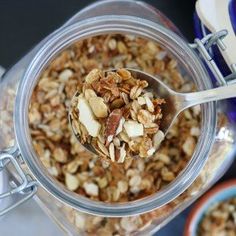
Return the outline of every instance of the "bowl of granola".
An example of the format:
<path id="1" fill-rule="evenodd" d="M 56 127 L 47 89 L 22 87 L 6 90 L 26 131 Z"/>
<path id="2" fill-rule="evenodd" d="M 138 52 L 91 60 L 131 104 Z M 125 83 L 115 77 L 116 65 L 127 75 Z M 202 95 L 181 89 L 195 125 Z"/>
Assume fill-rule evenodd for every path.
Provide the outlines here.
<path id="1" fill-rule="evenodd" d="M 234 179 L 220 184 L 215 187 L 206 194 L 197 202 L 195 206 L 191 212 L 186 224 L 184 236 L 200 236 L 219 235 L 236 236 L 236 180 Z"/>

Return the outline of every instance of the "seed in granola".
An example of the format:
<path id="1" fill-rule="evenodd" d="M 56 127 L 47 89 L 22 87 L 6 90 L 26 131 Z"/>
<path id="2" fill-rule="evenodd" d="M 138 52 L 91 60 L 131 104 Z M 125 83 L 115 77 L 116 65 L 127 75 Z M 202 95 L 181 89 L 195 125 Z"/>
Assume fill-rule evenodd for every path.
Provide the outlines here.
<path id="1" fill-rule="evenodd" d="M 80 164 L 81 166 L 83 162 L 78 160 L 73 160 L 75 161 L 70 162 L 67 166 L 66 170 L 71 174 L 72 174 L 76 173 L 79 166 Z"/>
<path id="2" fill-rule="evenodd" d="M 162 153 L 158 152 L 157 152 L 155 156 L 159 159 L 158 160 L 162 161 L 163 162 L 166 164 L 170 164 L 171 161 L 169 156 L 166 155 Z"/>
<path id="3" fill-rule="evenodd" d="M 118 41 L 118 43 L 117 47 L 120 54 L 124 54 L 127 53 L 127 49 L 125 45 L 122 41 Z"/>
<path id="4" fill-rule="evenodd" d="M 127 143 L 129 143 L 130 139 L 127 134 L 128 133 L 126 133 L 122 131 L 123 132 L 119 133 L 119 138 L 123 141 Z"/>

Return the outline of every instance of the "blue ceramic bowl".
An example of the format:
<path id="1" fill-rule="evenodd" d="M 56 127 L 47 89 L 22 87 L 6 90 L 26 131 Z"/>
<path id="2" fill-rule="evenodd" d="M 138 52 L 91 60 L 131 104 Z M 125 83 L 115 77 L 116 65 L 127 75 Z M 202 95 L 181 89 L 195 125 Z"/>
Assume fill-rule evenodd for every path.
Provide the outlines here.
<path id="1" fill-rule="evenodd" d="M 227 181 L 223 183 L 218 185 L 211 190 L 202 197 L 196 204 L 190 213 L 185 226 L 184 236 L 197 236 L 197 229 L 201 220 L 206 212 L 208 211 L 209 207 L 218 202 L 226 200 L 233 197 L 236 197 L 236 179 L 232 179 L 234 180 Z"/>

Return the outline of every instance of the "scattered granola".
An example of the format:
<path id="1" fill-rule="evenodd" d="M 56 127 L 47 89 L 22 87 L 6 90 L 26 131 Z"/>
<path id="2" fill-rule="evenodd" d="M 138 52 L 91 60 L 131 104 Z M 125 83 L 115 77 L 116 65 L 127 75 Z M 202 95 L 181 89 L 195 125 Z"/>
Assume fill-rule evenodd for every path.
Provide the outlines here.
<path id="1" fill-rule="evenodd" d="M 165 136 L 159 128 L 162 117 L 161 107 L 165 100 L 154 96 L 154 93 L 148 92 L 148 83 L 144 80 L 135 79 L 127 69 L 119 69 L 116 71 L 104 72 L 98 69 L 94 69 L 85 77 L 85 81 L 81 84 L 72 100 L 71 105 L 70 118 L 73 129 L 76 135 L 82 144 L 87 143 L 92 146 L 96 150 L 100 157 L 108 158 L 119 163 L 123 163 L 127 157 L 139 156 L 144 158 L 152 156 Z M 119 134 L 122 132 L 129 138 L 124 140 Z M 133 141 L 138 148 L 133 147 Z M 80 129 L 82 125 L 86 129 Z"/>
<path id="2" fill-rule="evenodd" d="M 219 235 L 236 236 L 236 197 L 217 203 L 213 205 L 212 205 L 203 217 L 203 218 L 199 224 L 198 229 L 197 235 L 202 236 L 212 236 Z"/>

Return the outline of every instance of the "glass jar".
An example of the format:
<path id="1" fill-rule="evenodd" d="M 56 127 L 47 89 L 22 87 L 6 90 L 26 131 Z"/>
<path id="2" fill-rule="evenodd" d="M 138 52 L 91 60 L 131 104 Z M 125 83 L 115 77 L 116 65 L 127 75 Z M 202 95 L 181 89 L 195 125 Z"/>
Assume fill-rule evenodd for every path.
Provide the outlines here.
<path id="1" fill-rule="evenodd" d="M 185 41 L 176 27 L 164 16 L 157 10 L 145 3 L 129 0 L 114 0 L 110 1 L 101 1 L 90 6 L 81 11 L 73 17 L 64 25 L 41 42 L 30 52 L 2 76 L 0 90 L 1 94 L 0 105 L 1 114 L 0 119 L 0 147 L 2 151 L 0 157 L 0 167 L 6 167 L 14 181 L 14 185 L 11 185 L 12 190 L 1 194 L 0 199 L 16 194 L 21 194 L 21 200 L 6 208 L 1 215 L 33 196 L 42 208 L 69 234 L 112 235 L 139 234 L 154 233 L 183 210 L 201 195 L 215 182 L 220 178 L 232 162 L 235 148 L 235 132 L 233 128 L 234 121 L 227 118 L 229 108 L 226 101 L 217 103 L 213 102 L 201 105 L 200 109 L 201 117 L 201 132 L 194 153 L 186 166 L 173 181 L 164 188 L 156 193 L 141 199 L 130 202 L 118 203 L 107 203 L 95 201 L 81 196 L 68 190 L 50 175 L 37 156 L 33 147 L 29 129 L 28 110 L 32 93 L 40 76 L 45 69 L 56 56 L 71 44 L 98 35 L 111 34 L 116 33 L 133 35 L 157 42 L 178 62 L 181 72 L 187 80 L 193 81 L 198 90 L 209 89 L 213 87 L 209 76 L 201 60 L 201 51 L 204 41 L 196 40 L 194 44 L 190 45 Z"/>

